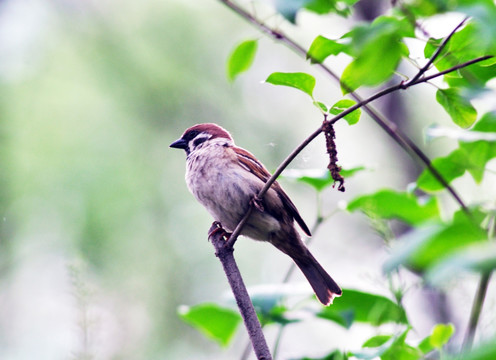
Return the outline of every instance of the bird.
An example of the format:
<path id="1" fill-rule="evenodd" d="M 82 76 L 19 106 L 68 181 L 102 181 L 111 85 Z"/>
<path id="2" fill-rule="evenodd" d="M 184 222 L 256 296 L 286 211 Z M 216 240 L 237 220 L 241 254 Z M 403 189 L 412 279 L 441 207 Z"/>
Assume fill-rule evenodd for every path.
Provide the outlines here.
<path id="1" fill-rule="evenodd" d="M 200 123 L 186 129 L 180 138 L 170 144 L 170 148 L 183 149 L 186 153 L 186 171 L 185 178 L 188 189 L 222 227 L 231 233 L 243 217 L 271 175 L 262 163 L 252 154 L 243 148 L 236 146 L 230 133 L 215 123 Z M 302 272 L 313 289 L 319 301 L 326 306 L 332 304 L 334 298 L 343 294 L 341 289 L 310 252 L 302 240 L 295 226 L 295 221 L 307 236 L 311 236 L 310 231 L 294 204 L 278 182 L 276 180 L 258 202 L 241 231 L 241 235 L 260 241 L 267 241 L 284 253 L 289 255 Z"/>

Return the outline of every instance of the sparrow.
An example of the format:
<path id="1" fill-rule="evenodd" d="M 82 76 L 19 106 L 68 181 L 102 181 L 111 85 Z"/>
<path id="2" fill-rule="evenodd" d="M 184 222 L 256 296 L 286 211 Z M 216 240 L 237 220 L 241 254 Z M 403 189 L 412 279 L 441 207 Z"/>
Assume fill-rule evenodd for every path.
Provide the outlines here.
<path id="1" fill-rule="evenodd" d="M 185 177 L 188 189 L 222 227 L 231 233 L 246 213 L 250 205 L 271 175 L 261 162 L 248 151 L 236 146 L 230 134 L 224 128 L 212 123 L 205 123 L 192 126 L 185 131 L 180 139 L 173 142 L 169 147 L 186 150 L 186 173 Z M 306 247 L 295 227 L 295 221 L 307 236 L 311 236 L 310 231 L 293 203 L 278 182 L 274 182 L 255 208 L 242 229 L 241 234 L 255 240 L 267 241 L 284 253 L 289 255 L 305 276 L 322 304 L 329 305 L 336 296 L 341 296 L 342 291 L 335 281 L 331 278 Z"/>

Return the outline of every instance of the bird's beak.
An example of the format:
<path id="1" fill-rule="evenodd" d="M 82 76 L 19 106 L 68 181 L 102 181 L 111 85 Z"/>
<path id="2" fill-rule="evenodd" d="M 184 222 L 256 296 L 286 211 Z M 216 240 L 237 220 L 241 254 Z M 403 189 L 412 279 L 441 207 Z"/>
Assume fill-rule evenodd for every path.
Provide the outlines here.
<path id="1" fill-rule="evenodd" d="M 188 142 L 181 138 L 175 141 L 171 144 L 170 145 L 171 148 L 186 149 L 188 148 Z"/>

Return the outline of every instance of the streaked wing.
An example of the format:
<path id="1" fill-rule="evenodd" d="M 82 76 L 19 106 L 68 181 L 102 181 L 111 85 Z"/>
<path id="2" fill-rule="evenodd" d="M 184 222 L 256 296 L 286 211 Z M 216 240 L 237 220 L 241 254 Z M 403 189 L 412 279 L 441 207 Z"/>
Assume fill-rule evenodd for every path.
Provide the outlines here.
<path id="1" fill-rule="evenodd" d="M 237 156 L 238 162 L 242 167 L 256 176 L 265 183 L 271 176 L 267 169 L 249 152 L 239 147 L 231 147 Z M 277 181 L 272 184 L 271 188 L 276 191 L 286 210 L 296 221 L 304 232 L 309 236 L 311 236 L 310 230 L 303 220 L 296 207 Z"/>

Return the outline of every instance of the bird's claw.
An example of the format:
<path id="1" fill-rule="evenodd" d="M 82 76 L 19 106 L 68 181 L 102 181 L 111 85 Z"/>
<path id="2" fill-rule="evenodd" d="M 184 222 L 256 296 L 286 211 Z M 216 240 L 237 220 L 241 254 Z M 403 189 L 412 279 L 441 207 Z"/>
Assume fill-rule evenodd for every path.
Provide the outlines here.
<path id="1" fill-rule="evenodd" d="M 262 201 L 259 197 L 255 195 L 251 200 L 250 202 L 251 206 L 252 206 L 259 211 L 262 212 L 264 211 L 264 207 L 263 206 Z"/>
<path id="2" fill-rule="evenodd" d="M 222 226 L 220 222 L 216 221 L 214 221 L 208 233 L 208 239 L 210 239 L 214 236 L 218 236 L 220 238 L 224 238 L 226 242 L 227 241 L 232 233 L 227 232 Z"/>

